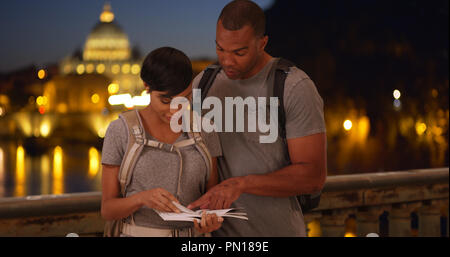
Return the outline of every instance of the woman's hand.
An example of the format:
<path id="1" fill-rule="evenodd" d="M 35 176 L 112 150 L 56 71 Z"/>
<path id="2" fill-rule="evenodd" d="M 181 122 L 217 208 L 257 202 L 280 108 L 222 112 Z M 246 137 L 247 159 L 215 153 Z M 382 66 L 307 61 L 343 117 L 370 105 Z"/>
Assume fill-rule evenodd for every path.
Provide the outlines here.
<path id="1" fill-rule="evenodd" d="M 194 225 L 195 229 L 201 233 L 209 233 L 218 229 L 221 227 L 223 221 L 223 217 L 219 217 L 215 214 L 206 214 L 206 211 L 203 211 L 202 216 L 200 223 L 195 219 L 194 220 Z"/>
<path id="2" fill-rule="evenodd" d="M 171 201 L 179 202 L 171 193 L 166 190 L 162 188 L 157 188 L 149 190 L 140 192 L 135 195 L 138 197 L 139 201 L 142 205 L 159 211 L 166 212 L 173 212 L 180 213 L 180 211 Z"/>

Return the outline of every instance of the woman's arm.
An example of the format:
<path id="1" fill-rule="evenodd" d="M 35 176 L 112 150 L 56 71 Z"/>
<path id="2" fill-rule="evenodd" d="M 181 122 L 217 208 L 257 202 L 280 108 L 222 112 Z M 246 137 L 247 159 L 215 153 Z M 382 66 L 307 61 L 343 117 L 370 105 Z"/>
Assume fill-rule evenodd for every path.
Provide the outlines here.
<path id="1" fill-rule="evenodd" d="M 144 206 L 167 212 L 179 212 L 179 210 L 173 205 L 171 201 L 179 202 L 171 193 L 170 193 L 164 189 L 158 188 L 140 192 L 129 197 L 120 198 L 120 185 L 118 179 L 118 177 L 120 166 L 104 165 L 103 163 L 102 168 L 102 193 L 101 214 L 104 219 L 109 220 L 115 220 L 125 218 Z"/>

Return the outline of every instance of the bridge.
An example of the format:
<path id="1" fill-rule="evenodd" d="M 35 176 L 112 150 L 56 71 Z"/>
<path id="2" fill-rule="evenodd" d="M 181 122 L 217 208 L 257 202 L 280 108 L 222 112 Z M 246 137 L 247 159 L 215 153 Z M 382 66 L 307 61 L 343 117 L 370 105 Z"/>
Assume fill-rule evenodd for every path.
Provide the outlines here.
<path id="1" fill-rule="evenodd" d="M 337 237 L 348 236 L 365 236 L 370 233 L 375 233 L 381 236 L 397 237 L 404 236 L 438 237 L 442 235 L 441 231 L 444 224 L 446 230 L 444 234 L 448 237 L 449 220 L 448 216 L 449 200 L 449 167 L 442 168 L 399 171 L 330 176 L 327 178 L 319 207 L 304 215 L 307 223 L 309 236 Z M 102 236 L 104 221 L 100 216 L 101 192 L 89 192 L 58 195 L 48 195 L 7 198 L 0 198 L 0 236 L 65 236 L 69 233 L 76 233 L 81 236 Z M 418 222 L 416 229 L 412 224 L 416 215 Z M 386 217 L 385 223 L 381 217 Z"/>

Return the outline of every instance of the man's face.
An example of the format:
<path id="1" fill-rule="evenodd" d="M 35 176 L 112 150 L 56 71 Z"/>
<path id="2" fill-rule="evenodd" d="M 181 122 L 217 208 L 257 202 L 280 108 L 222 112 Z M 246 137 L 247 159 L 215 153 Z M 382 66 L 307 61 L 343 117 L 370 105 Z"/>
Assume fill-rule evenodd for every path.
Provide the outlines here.
<path id="1" fill-rule="evenodd" d="M 267 36 L 261 37 L 256 36 L 253 29 L 250 25 L 246 25 L 238 30 L 232 31 L 224 28 L 220 19 L 217 24 L 216 33 L 216 52 L 221 65 L 228 78 L 233 80 L 240 79 L 246 79 L 256 74 L 257 72 L 257 64 L 264 52 L 264 48 L 267 42 Z"/>

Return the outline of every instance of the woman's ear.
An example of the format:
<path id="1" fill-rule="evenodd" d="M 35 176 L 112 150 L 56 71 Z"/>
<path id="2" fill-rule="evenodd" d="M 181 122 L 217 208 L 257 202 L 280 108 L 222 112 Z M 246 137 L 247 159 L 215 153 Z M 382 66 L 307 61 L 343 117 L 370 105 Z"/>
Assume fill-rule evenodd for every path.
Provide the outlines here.
<path id="1" fill-rule="evenodd" d="M 151 90 L 150 91 L 150 86 L 145 82 L 144 81 L 144 86 L 147 93 L 150 94 Z"/>

